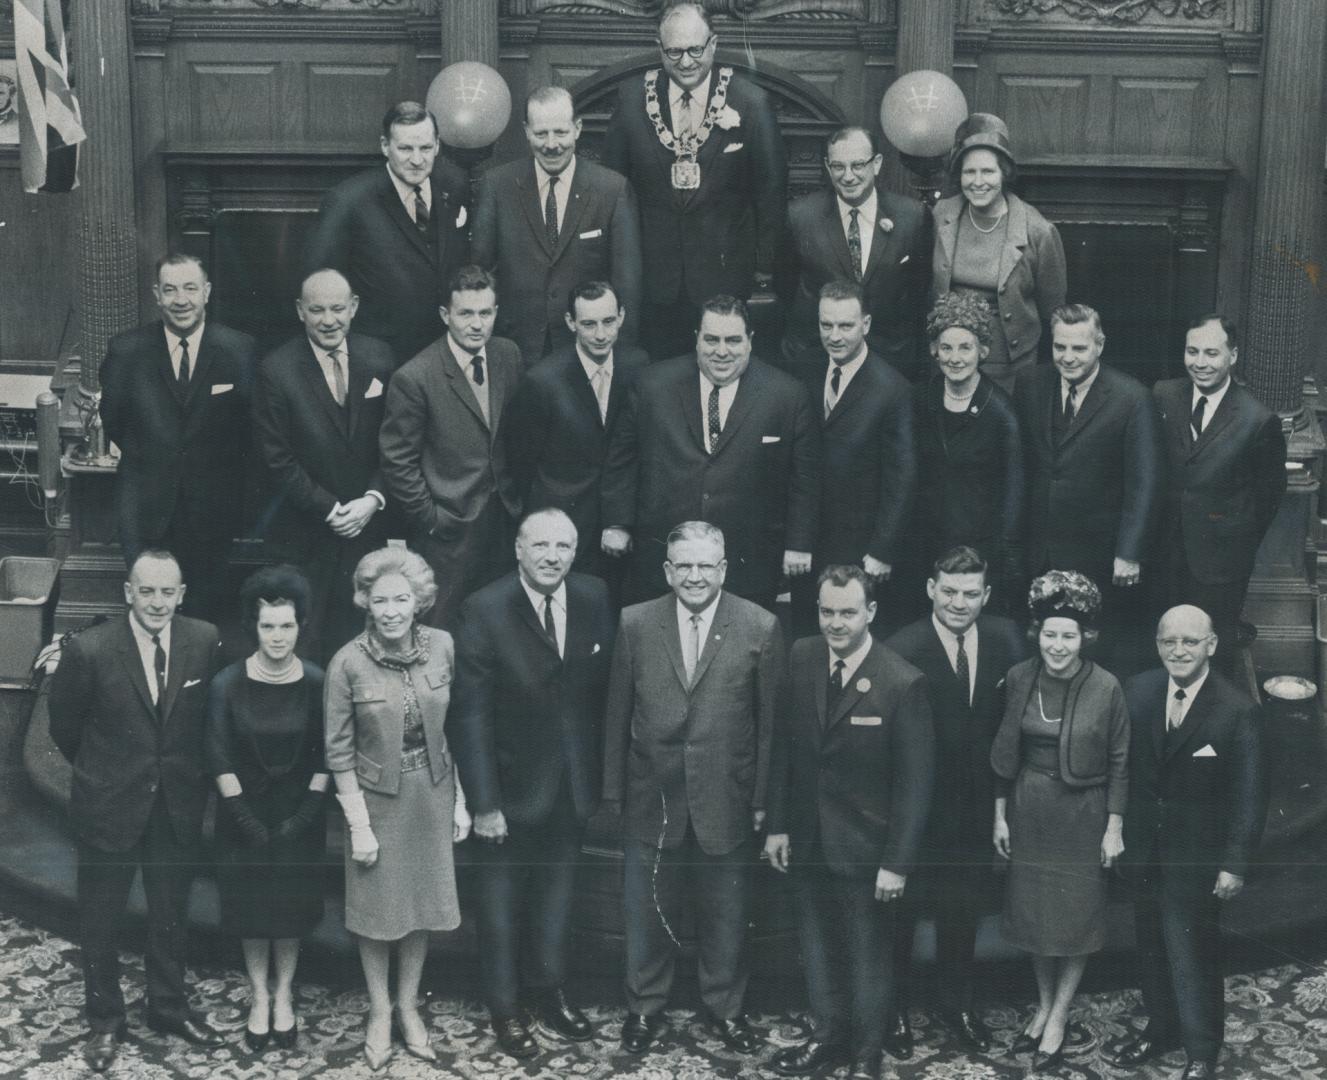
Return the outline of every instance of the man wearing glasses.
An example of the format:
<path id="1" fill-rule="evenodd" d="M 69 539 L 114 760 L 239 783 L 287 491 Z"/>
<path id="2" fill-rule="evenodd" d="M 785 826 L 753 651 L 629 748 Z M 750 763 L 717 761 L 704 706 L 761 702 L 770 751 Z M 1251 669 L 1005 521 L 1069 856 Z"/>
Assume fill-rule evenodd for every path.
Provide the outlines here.
<path id="1" fill-rule="evenodd" d="M 803 367 L 819 368 L 821 357 L 817 310 L 821 286 L 838 279 L 857 283 L 863 293 L 864 313 L 870 317 L 869 347 L 914 381 L 926 365 L 923 332 L 932 245 L 930 218 L 919 201 L 876 188 L 883 160 L 873 133 L 855 125 L 838 129 L 827 138 L 824 161 L 831 187 L 799 197 L 789 208 L 789 269 L 787 279 L 793 302 L 783 341 L 784 360 L 795 374 Z"/>
<path id="2" fill-rule="evenodd" d="M 782 240 L 786 208 L 786 152 L 772 107 L 762 91 L 731 67 L 714 64 L 717 40 L 708 14 L 699 3 L 676 3 L 664 9 L 658 32 L 662 66 L 625 81 L 604 143 L 603 164 L 625 175 L 637 193 L 641 212 L 644 271 L 649 287 L 641 315 L 642 343 L 655 361 L 687 351 L 702 301 L 718 293 L 749 299 L 755 283 L 769 284 Z"/>
<path id="3" fill-rule="evenodd" d="M 1211 667 L 1211 658 L 1221 644 L 1207 612 L 1184 604 L 1166 611 L 1157 628 L 1157 647 L 1163 667 L 1131 678 L 1124 687 L 1132 728 L 1129 769 L 1130 798 L 1124 826 L 1125 848 L 1122 865 L 1135 888 L 1135 927 L 1142 994 L 1148 1022 L 1142 1031 L 1107 1053 L 1114 1062 L 1129 1069 L 1182 1046 L 1187 1058 L 1182 1080 L 1203 1080 L 1214 1075 L 1223 1038 L 1224 1008 L 1220 936 L 1220 904 L 1241 892 L 1250 857 L 1259 842 L 1268 803 L 1258 707 Z"/>

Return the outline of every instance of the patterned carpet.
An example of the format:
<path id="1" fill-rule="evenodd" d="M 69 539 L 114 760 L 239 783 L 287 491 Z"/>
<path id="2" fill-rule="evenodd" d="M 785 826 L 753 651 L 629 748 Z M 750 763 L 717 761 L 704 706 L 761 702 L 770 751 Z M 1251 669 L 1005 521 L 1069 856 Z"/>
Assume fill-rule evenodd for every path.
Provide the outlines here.
<path id="1" fill-rule="evenodd" d="M 368 1002 L 358 984 L 312 975 L 298 984 L 297 1009 L 303 1021 L 297 1050 L 251 1057 L 241 1047 L 239 1032 L 247 1014 L 245 979 L 240 972 L 214 963 L 192 971 L 194 1001 L 210 1022 L 229 1033 L 225 1048 L 197 1051 L 177 1039 L 150 1034 L 141 1025 L 142 968 L 140 957 L 127 955 L 126 995 L 130 1006 L 131 1035 L 109 1075 L 154 1080 L 296 1080 L 303 1077 L 358 1078 L 372 1076 L 358 1048 Z M 522 1065 L 496 1051 L 483 1008 L 476 1001 L 430 998 L 427 1009 L 440 1064 L 432 1067 L 399 1051 L 381 1076 L 397 1078 L 454 1077 L 470 1080 L 557 1080 L 620 1077 L 632 1080 L 706 1080 L 713 1077 L 751 1078 L 774 1075 L 759 1062 L 739 1058 L 707 1035 L 690 1012 L 674 1010 L 657 1052 L 637 1060 L 622 1055 L 617 1046 L 620 1010 L 597 1006 L 586 1010 L 600 1025 L 600 1037 L 584 1047 L 569 1048 L 541 1040 L 546 1052 L 533 1063 Z M 20 919 L 0 916 L 0 1076 L 36 1080 L 65 1080 L 89 1075 L 82 1061 L 82 985 L 75 946 Z M 1228 1027 L 1223 1077 L 1279 1077 L 1327 1080 L 1327 969 L 1313 963 L 1289 963 L 1227 979 Z M 1000 1007 L 985 1012 L 999 1043 L 990 1056 L 966 1057 L 939 1026 L 918 1009 L 911 1013 L 919 1047 L 911 1061 L 892 1063 L 896 1075 L 907 1080 L 991 1080 L 1028 1075 L 1028 1060 L 1010 1058 L 1005 1053 L 1027 1008 Z M 1126 990 L 1081 994 L 1076 1007 L 1071 1056 L 1057 1075 L 1066 1078 L 1172 1077 L 1183 1065 L 1182 1054 L 1171 1055 L 1157 1067 L 1134 1071 L 1113 1068 L 1102 1060 L 1101 1050 L 1124 1036 L 1138 1009 L 1137 993 Z M 801 1016 L 757 1012 L 751 1019 L 767 1032 L 772 1048 L 794 1044 L 806 1035 Z"/>

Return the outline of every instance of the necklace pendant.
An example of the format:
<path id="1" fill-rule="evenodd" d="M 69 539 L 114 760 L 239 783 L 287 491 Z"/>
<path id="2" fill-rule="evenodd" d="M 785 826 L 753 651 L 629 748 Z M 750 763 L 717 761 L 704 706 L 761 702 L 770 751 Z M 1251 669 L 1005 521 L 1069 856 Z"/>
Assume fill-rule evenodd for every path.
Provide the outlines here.
<path id="1" fill-rule="evenodd" d="M 695 190 L 699 188 L 701 179 L 701 172 L 698 162 L 691 160 L 680 160 L 673 163 L 671 173 L 672 187 L 676 190 Z"/>

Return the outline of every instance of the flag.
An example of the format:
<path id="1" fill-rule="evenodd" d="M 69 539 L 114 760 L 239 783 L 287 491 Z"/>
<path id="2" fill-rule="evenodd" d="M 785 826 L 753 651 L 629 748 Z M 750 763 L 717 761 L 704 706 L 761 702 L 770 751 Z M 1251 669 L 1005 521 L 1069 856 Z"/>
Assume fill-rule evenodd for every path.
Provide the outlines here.
<path id="1" fill-rule="evenodd" d="M 18 78 L 18 107 L 21 173 L 25 192 L 68 192 L 77 185 L 77 145 L 85 139 L 78 103 L 69 84 L 68 59 L 60 0 L 14 0 L 14 31 Z"/>

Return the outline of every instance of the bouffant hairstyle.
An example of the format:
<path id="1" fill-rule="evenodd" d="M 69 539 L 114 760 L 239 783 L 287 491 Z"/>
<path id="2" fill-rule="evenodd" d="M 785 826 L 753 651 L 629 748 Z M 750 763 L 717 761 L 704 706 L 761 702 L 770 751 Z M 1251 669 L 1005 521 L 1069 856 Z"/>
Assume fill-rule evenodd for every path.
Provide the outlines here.
<path id="1" fill-rule="evenodd" d="M 938 298 L 927 317 L 926 326 L 929 341 L 934 345 L 945 330 L 953 328 L 965 329 L 973 334 L 982 348 L 990 348 L 992 336 L 991 325 L 993 312 L 988 302 L 979 296 L 969 293 L 948 292 Z"/>
<path id="2" fill-rule="evenodd" d="M 302 626 L 307 619 L 310 606 L 310 586 L 304 574 L 294 566 L 283 564 L 259 569 L 247 578 L 241 587 L 241 611 L 249 630 L 255 629 L 261 606 L 276 606 L 289 603 L 293 608 L 297 622 Z"/>
<path id="3" fill-rule="evenodd" d="M 383 576 L 394 573 L 403 576 L 409 584 L 417 602 L 416 616 L 431 610 L 436 598 L 437 587 L 433 571 L 422 556 L 404 547 L 389 546 L 370 552 L 361 558 L 354 572 L 354 602 L 357 607 L 368 611 L 370 593 L 374 584 Z"/>
<path id="4" fill-rule="evenodd" d="M 1030 587 L 1028 603 L 1032 618 L 1028 637 L 1035 642 L 1046 619 L 1058 617 L 1071 619 L 1077 622 L 1085 643 L 1090 644 L 1098 638 L 1094 623 L 1102 605 L 1101 591 L 1088 577 L 1076 571 L 1051 570 L 1033 580 Z"/>

